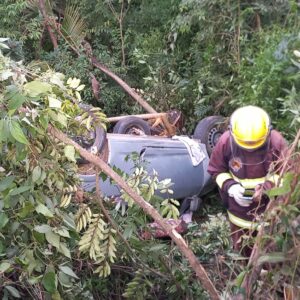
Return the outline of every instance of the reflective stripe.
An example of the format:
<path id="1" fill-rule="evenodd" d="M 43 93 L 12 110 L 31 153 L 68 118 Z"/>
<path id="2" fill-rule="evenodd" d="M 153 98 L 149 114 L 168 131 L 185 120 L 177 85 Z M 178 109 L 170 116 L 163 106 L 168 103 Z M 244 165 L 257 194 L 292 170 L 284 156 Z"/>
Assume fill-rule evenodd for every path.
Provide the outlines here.
<path id="1" fill-rule="evenodd" d="M 237 226 L 241 228 L 250 229 L 259 229 L 259 228 L 261 225 L 255 222 L 250 221 L 242 219 L 238 217 L 237 217 L 228 211 L 227 211 L 230 222 Z"/>
<path id="2" fill-rule="evenodd" d="M 240 183 L 245 189 L 254 189 L 258 184 L 262 184 L 266 181 L 266 177 L 265 177 L 250 179 L 244 178 L 246 179 L 241 179 L 237 177 L 231 173 L 232 178 L 236 181 Z"/>
<path id="3" fill-rule="evenodd" d="M 254 189 L 258 184 L 262 184 L 266 181 L 270 181 L 274 183 L 277 187 L 278 185 L 279 175 L 277 174 L 268 174 L 267 176 L 259 178 L 250 179 L 244 178 L 246 179 L 241 179 L 235 176 L 234 174 L 230 173 L 233 179 L 238 182 L 246 189 Z"/>
<path id="4" fill-rule="evenodd" d="M 217 175 L 216 180 L 217 185 L 222 189 L 223 184 L 226 180 L 231 179 L 232 179 L 232 177 L 230 173 L 221 173 Z"/>
<path id="5" fill-rule="evenodd" d="M 271 174 L 267 176 L 266 179 L 267 180 L 272 182 L 276 185 L 274 186 L 278 186 L 279 181 L 279 177 L 281 177 L 277 174 Z M 279 185 L 280 187 L 282 184 L 282 180 Z"/>

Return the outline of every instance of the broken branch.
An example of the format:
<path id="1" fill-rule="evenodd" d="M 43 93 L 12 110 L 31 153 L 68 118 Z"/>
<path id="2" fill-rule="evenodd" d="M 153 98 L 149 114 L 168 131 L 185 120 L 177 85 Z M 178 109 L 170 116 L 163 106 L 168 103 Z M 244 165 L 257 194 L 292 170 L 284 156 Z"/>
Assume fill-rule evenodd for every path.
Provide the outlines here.
<path id="1" fill-rule="evenodd" d="M 145 213 L 152 217 L 171 238 L 175 242 L 178 247 L 180 251 L 188 260 L 192 268 L 195 272 L 204 289 L 205 289 L 213 300 L 220 299 L 217 291 L 215 287 L 209 278 L 207 273 L 195 255 L 188 246 L 180 234 L 168 224 L 167 224 L 154 207 L 147 202 L 131 188 L 127 184 L 125 180 L 115 172 L 113 171 L 111 167 L 98 157 L 92 154 L 83 148 L 75 142 L 69 138 L 63 133 L 50 125 L 48 127 L 48 132 L 54 137 L 65 143 L 73 146 L 78 151 L 81 156 L 91 163 L 98 167 L 107 175 L 115 181 L 133 200 L 137 204 L 143 209 Z"/>

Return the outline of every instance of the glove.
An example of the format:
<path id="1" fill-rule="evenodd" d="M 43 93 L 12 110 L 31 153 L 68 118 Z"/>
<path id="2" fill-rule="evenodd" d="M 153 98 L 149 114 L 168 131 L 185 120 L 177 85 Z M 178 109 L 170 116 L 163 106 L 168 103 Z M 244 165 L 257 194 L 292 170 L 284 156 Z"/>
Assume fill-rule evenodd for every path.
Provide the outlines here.
<path id="1" fill-rule="evenodd" d="M 243 199 L 243 194 L 245 191 L 245 189 L 239 184 L 235 184 L 229 187 L 231 188 L 228 189 L 228 193 L 231 198 L 232 196 L 237 203 L 237 204 L 243 207 L 249 207 L 252 201 L 247 200 Z"/>

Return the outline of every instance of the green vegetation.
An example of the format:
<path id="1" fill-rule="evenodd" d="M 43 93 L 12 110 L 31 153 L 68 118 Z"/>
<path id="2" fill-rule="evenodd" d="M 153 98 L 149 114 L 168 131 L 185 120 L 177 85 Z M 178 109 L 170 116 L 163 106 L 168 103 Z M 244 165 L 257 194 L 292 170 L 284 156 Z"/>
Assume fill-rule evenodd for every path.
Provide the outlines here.
<path id="1" fill-rule="evenodd" d="M 289 141 L 293 140 L 300 124 L 300 64 L 299 5 L 297 0 L 254 1 L 196 0 L 119 0 L 45 1 L 46 22 L 36 0 L 2 0 L 0 5 L 0 170 L 0 293 L 3 299 L 21 298 L 28 299 L 116 299 L 122 297 L 144 299 L 205 299 L 209 297 L 176 247 L 167 240 L 144 240 L 139 237 L 150 220 L 125 194 L 126 204 L 105 202 L 105 212 L 97 195 L 78 196 L 78 173 L 75 149 L 53 138 L 48 131 L 50 125 L 72 135 L 84 134 L 91 129 L 89 114 L 82 112 L 77 103 L 81 101 L 95 105 L 96 124 L 105 124 L 105 114 L 109 116 L 142 112 L 141 107 L 111 78 L 92 66 L 87 55 L 88 51 L 143 96 L 158 112 L 176 108 L 185 114 L 185 132 L 192 134 L 197 122 L 205 116 L 221 114 L 227 116 L 238 106 L 248 104 L 258 105 L 268 110 L 275 128 L 280 129 Z M 265 218 L 272 226 L 263 233 L 257 246 L 259 250 L 258 265 L 269 263 L 273 266 L 267 276 L 259 278 L 253 288 L 253 298 L 289 299 L 299 286 L 299 227 L 299 140 L 287 159 L 293 167 L 287 170 L 283 186 L 270 191 L 276 205 Z M 197 217 L 199 221 L 192 224 L 186 237 L 189 245 L 208 271 L 210 277 L 220 293 L 227 295 L 241 292 L 243 278 L 254 270 L 245 269 L 238 254 L 232 253 L 228 236 L 228 227 L 221 208 L 215 206 L 216 200 L 212 194 L 211 205 L 206 204 Z M 170 195 L 169 182 L 158 182 L 157 178 L 148 175 L 138 162 L 133 177 L 124 176 L 129 184 L 164 216 L 178 217 L 177 202 L 171 199 L 162 202 L 153 195 L 155 189 L 166 189 Z M 99 81 L 98 99 L 91 84 L 93 76 Z M 51 26 L 57 42 L 56 48 L 46 26 Z M 104 216 L 107 210 L 117 228 Z M 81 123 L 74 122 L 77 115 L 81 115 Z"/>

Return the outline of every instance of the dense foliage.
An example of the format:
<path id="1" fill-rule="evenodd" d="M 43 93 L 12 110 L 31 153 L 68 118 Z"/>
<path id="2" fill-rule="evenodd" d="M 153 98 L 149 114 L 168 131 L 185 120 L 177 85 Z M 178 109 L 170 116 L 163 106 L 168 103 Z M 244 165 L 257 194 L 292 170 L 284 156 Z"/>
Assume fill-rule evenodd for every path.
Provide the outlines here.
<path id="1" fill-rule="evenodd" d="M 137 259 L 142 262 L 136 262 L 136 270 L 143 264 L 148 264 L 136 255 L 130 258 L 133 251 L 126 240 L 133 239 L 138 244 L 134 247 L 165 247 L 156 242 L 143 244 L 138 242 L 138 228 L 142 229 L 147 220 L 141 210 L 134 206 L 130 197 L 123 193 L 123 201 L 116 205 L 109 203 L 119 226 L 115 226 L 104 216 L 105 212 L 99 203 L 101 194 L 81 196 L 75 150 L 73 146 L 66 145 L 49 134 L 49 125 L 62 130 L 73 136 L 85 134 L 83 129 L 90 130 L 91 126 L 102 125 L 105 120 L 104 114 L 97 109 L 92 110 L 93 120 L 90 113 L 80 111 L 79 104 L 81 100 L 80 93 L 84 88 L 79 79 L 71 78 L 66 81 L 63 74 L 54 72 L 50 69 L 42 70 L 43 65 L 36 64 L 26 67 L 4 56 L 0 53 L 0 87 L 1 91 L 0 138 L 1 155 L 0 160 L 0 227 L 1 231 L 0 242 L 1 264 L 0 291 L 6 298 L 10 295 L 17 298 L 28 296 L 34 298 L 49 294 L 54 298 L 66 297 L 72 299 L 86 295 L 92 295 L 92 282 L 100 277 L 106 277 L 111 274 L 111 265 L 117 261 L 121 264 Z M 169 199 L 163 200 L 153 195 L 156 190 L 171 194 L 170 180 L 159 181 L 156 174 L 148 175 L 142 163 L 137 161 L 135 171 L 131 176 L 123 175 L 131 187 L 153 205 L 164 216 L 178 218 L 177 200 Z M 117 231 L 120 235 L 120 230 L 124 231 L 120 244 L 116 247 Z M 129 249 L 120 247 L 124 241 Z M 85 280 L 85 273 L 89 273 L 89 280 Z M 6 44 L 0 43 L 2 47 L 7 48 Z"/>
<path id="2" fill-rule="evenodd" d="M 126 202 L 110 203 L 93 194 L 81 196 L 79 192 L 75 149 L 52 138 L 48 131 L 49 124 L 73 136 L 90 129 L 93 119 L 76 105 L 81 100 L 98 107 L 109 116 L 141 112 L 141 107 L 128 96 L 111 78 L 91 66 L 89 59 L 83 51 L 77 55 L 70 46 L 84 38 L 86 49 L 134 88 L 159 112 L 175 108 L 182 110 L 186 118 L 185 131 L 191 135 L 199 119 L 207 115 L 220 114 L 227 116 L 239 105 L 255 104 L 265 108 L 271 116 L 273 124 L 291 141 L 300 125 L 300 66 L 299 3 L 295 0 L 240 1 L 214 0 L 102 0 L 46 1 L 45 11 L 59 45 L 55 50 L 47 30 L 45 20 L 38 8 L 39 0 L 3 0 L 0 4 L 0 37 L 10 38 L 0 40 L 0 152 L 0 292 L 4 299 L 21 297 L 62 299 L 109 299 L 121 296 L 142 299 L 206 299 L 207 295 L 174 245 L 164 240 L 142 240 L 141 233 L 149 219 L 124 195 Z M 265 218 L 273 226 L 265 232 L 258 247 L 261 251 L 257 264 L 273 264 L 268 276 L 257 280 L 254 291 L 255 299 L 289 297 L 299 285 L 299 171 L 296 146 L 289 159 L 294 166 L 284 178 L 283 187 L 271 191 L 270 197 L 280 196 L 283 200 Z M 209 206 L 200 212 L 198 223 L 192 224 L 186 237 L 188 243 L 207 269 L 215 285 L 225 298 L 230 294 L 239 292 L 242 280 L 251 270 L 244 269 L 239 255 L 231 252 L 227 224 L 221 209 Z M 155 189 L 165 189 L 171 196 L 170 181 L 159 182 L 156 176 L 150 176 L 137 160 L 135 172 L 131 177 L 123 175 L 131 186 L 165 216 L 178 217 L 177 202 L 171 199 L 163 202 L 152 195 Z M 60 34 L 64 21 L 68 22 L 78 40 L 71 40 Z M 100 97 L 96 99 L 91 84 L 94 75 L 100 84 Z M 105 117 L 100 110 L 95 109 L 99 124 L 103 124 Z M 77 115 L 81 115 L 81 123 L 74 122 Z M 104 215 L 107 209 L 113 222 Z"/>
<path id="3" fill-rule="evenodd" d="M 228 114 L 237 106 L 250 103 L 260 105 L 267 109 L 279 129 L 287 129 L 292 121 L 298 122 L 294 116 L 299 94 L 299 65 L 294 62 L 293 50 L 299 48 L 299 10 L 297 1 L 203 1 L 189 0 L 147 1 L 143 0 L 127 1 L 72 1 L 72 5 L 77 5 L 78 10 L 86 24 L 86 37 L 92 47 L 95 56 L 142 93 L 145 98 L 159 111 L 174 108 L 180 108 L 187 117 L 186 124 L 189 134 L 203 116 L 211 114 Z M 65 73 L 69 77 L 79 74 L 82 82 L 89 86 L 91 68 L 84 56 L 74 59 L 74 54 L 61 39 L 58 50 L 53 51 L 38 10 L 31 7 L 35 1 L 17 1 L 5 0 L 0 6 L 1 23 L 0 34 L 23 43 L 23 55 L 28 60 L 39 58 L 44 59 L 58 71 Z M 108 115 L 115 115 L 140 111 L 139 107 L 113 82 L 97 70 L 93 70 L 100 83 L 100 101 L 95 99 L 90 88 L 84 90 L 84 99 L 103 108 Z M 46 1 L 49 15 L 59 21 L 64 18 L 65 2 L 57 1 Z"/>

